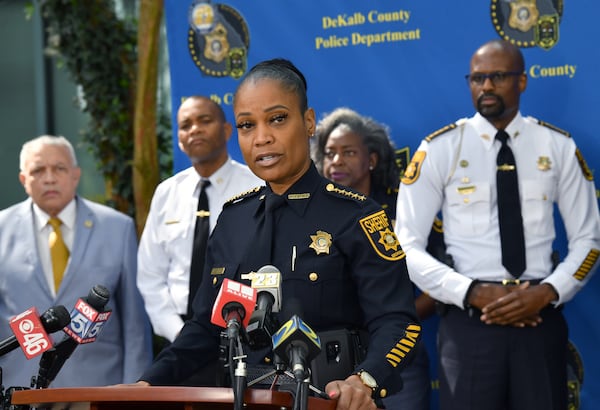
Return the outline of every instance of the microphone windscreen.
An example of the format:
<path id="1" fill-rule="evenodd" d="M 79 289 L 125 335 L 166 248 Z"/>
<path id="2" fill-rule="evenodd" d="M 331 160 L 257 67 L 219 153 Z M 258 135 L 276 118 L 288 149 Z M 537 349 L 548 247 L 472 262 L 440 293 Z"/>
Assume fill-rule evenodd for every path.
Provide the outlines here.
<path id="1" fill-rule="evenodd" d="M 95 285 L 90 291 L 87 298 L 87 303 L 97 310 L 102 311 L 104 307 L 108 302 L 110 295 L 109 290 L 105 287 L 101 285 Z"/>
<path id="2" fill-rule="evenodd" d="M 58 305 L 50 308 L 42 314 L 40 318 L 46 332 L 51 333 L 55 332 L 63 328 L 69 324 L 71 320 L 69 311 L 62 305 Z"/>

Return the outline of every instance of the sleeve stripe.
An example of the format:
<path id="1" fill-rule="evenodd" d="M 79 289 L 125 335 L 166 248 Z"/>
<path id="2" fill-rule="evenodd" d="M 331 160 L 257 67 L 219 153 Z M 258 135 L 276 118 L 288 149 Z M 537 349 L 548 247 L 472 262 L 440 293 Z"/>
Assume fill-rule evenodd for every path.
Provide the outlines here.
<path id="1" fill-rule="evenodd" d="M 404 339 L 403 339 L 398 343 L 404 345 L 409 349 L 414 347 L 415 345 L 416 344 L 408 340 Z"/>
<path id="2" fill-rule="evenodd" d="M 385 357 L 390 365 L 396 368 L 406 356 L 414 347 L 420 335 L 421 329 L 420 325 L 412 324 L 406 327 L 405 337 L 400 340 L 396 344 L 389 352 Z"/>
<path id="3" fill-rule="evenodd" d="M 600 254 L 600 250 L 596 249 L 592 249 L 588 254 L 578 269 L 573 275 L 574 278 L 580 281 L 584 280 L 591 270 L 597 261 Z"/>
<path id="4" fill-rule="evenodd" d="M 408 350 L 405 352 L 402 351 L 397 349 L 392 349 L 388 355 L 386 356 L 388 357 L 392 356 L 392 355 L 404 358 L 406 355 L 410 350 Z"/>

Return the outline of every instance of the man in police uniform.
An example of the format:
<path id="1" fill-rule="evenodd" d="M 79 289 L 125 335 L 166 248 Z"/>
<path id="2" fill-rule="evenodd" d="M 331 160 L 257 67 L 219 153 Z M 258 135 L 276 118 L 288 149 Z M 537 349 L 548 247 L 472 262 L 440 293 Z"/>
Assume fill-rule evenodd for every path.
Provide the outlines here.
<path id="1" fill-rule="evenodd" d="M 478 112 L 473 117 L 460 120 L 427 137 L 416 152 L 403 178 L 398 201 L 396 231 L 406 252 L 411 279 L 422 289 L 446 305 L 440 324 L 438 344 L 440 363 L 440 400 L 442 409 L 565 409 L 567 404 L 566 355 L 568 330 L 560 308 L 583 287 L 597 267 L 600 244 L 600 217 L 591 173 L 572 139 L 567 133 L 530 117 L 523 117 L 519 110 L 520 96 L 527 84 L 523 57 L 518 47 L 502 40 L 493 40 L 480 47 L 472 57 L 468 79 L 474 105 Z M 522 257 L 502 258 L 519 240 L 513 239 L 503 248 L 501 237 L 502 230 L 497 203 L 506 200 L 507 189 L 495 190 L 506 170 L 516 173 L 518 191 L 509 221 L 523 221 L 517 225 L 524 244 L 520 249 Z M 440 263 L 425 251 L 425 245 L 432 221 L 440 209 L 443 215 L 446 245 L 455 262 L 454 269 Z M 569 241 L 569 252 L 559 264 L 552 257 L 552 243 L 555 237 L 553 211 L 555 202 L 561 212 Z M 503 143 L 495 140 L 504 130 L 515 161 L 497 162 Z M 520 268 L 511 266 L 521 259 Z"/>

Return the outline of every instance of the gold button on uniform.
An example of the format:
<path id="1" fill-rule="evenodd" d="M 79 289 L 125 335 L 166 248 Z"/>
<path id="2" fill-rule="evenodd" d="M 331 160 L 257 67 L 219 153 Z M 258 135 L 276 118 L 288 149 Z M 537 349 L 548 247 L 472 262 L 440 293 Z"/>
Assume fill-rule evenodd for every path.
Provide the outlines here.
<path id="1" fill-rule="evenodd" d="M 309 275 L 309 280 L 313 282 L 317 281 L 318 279 L 318 274 L 314 272 L 311 272 Z"/>

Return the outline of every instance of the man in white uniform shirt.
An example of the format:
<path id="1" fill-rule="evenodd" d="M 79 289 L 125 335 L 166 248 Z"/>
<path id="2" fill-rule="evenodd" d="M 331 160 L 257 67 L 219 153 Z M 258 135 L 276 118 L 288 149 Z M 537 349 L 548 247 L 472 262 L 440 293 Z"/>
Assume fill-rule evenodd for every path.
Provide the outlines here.
<path id="1" fill-rule="evenodd" d="M 179 108 L 177 118 L 179 147 L 191 160 L 193 166 L 178 173 L 159 184 L 154 194 L 150 210 L 140 242 L 138 253 L 138 286 L 144 298 L 147 311 L 153 327 L 154 333 L 172 342 L 183 326 L 188 309 L 188 301 L 192 248 L 201 180 L 207 180 L 211 183 L 205 188 L 209 205 L 210 231 L 215 226 L 224 202 L 242 192 L 265 183 L 244 166 L 230 158 L 227 149 L 227 143 L 232 133 L 232 125 L 227 122 L 222 108 L 210 99 L 202 96 L 193 96 L 186 99 Z"/>
<path id="2" fill-rule="evenodd" d="M 460 120 L 430 135 L 420 145 L 404 175 L 398 198 L 396 231 L 405 253 L 411 278 L 420 288 L 445 305 L 440 322 L 438 338 L 441 410 L 567 409 L 567 389 L 566 358 L 568 330 L 561 309 L 589 280 L 597 266 L 600 246 L 600 218 L 592 175 L 576 145 L 567 133 L 545 123 L 522 115 L 519 110 L 520 96 L 527 84 L 523 57 L 518 47 L 502 40 L 493 40 L 480 47 L 473 55 L 467 79 L 477 113 L 471 118 Z M 440 209 L 443 215 L 446 246 L 455 263 L 453 268 L 439 262 L 425 250 L 432 222 Z M 560 262 L 553 257 L 552 245 L 555 235 L 553 212 L 555 203 L 560 211 L 566 230 L 569 250 Z M 507 219 L 502 208 L 509 191 L 514 193 Z M 518 234 L 509 238 L 504 220 L 518 227 Z M 515 177 L 510 187 L 503 184 L 507 175 Z M 514 158 L 507 159 L 508 148 Z M 515 256 L 506 257 L 511 250 Z"/>

